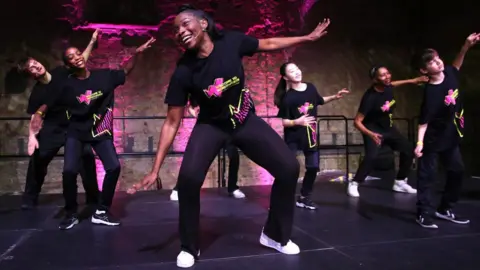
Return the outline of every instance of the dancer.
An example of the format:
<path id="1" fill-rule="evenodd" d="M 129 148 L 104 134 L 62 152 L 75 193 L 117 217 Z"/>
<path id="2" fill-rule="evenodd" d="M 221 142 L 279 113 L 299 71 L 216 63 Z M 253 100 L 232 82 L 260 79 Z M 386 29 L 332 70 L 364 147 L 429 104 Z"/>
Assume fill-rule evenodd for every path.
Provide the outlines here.
<path id="1" fill-rule="evenodd" d="M 306 171 L 303 180 L 300 195 L 296 202 L 296 206 L 313 210 L 317 209 L 310 197 L 319 167 L 319 155 L 317 143 L 317 125 L 316 121 L 317 113 L 317 106 L 342 98 L 350 92 L 346 89 L 339 90 L 337 94 L 325 97 L 320 96 L 314 84 L 302 82 L 302 72 L 295 63 L 287 62 L 280 67 L 280 73 L 281 77 L 274 94 L 274 103 L 279 109 L 277 116 L 282 118 L 282 123 L 284 127 L 284 139 L 291 151 L 296 155 L 298 150 L 303 151 L 305 159 L 305 165 Z"/>
<path id="2" fill-rule="evenodd" d="M 108 69 L 90 70 L 86 68 L 84 58 L 76 47 L 70 47 L 64 52 L 63 57 L 65 63 L 72 72 L 68 80 L 62 85 L 61 92 L 56 99 L 52 99 L 52 104 L 60 104 L 68 109 L 70 116 L 70 122 L 65 145 L 63 181 L 66 217 L 60 224 L 59 229 L 69 229 L 78 224 L 77 209 L 77 191 L 75 186 L 78 170 L 78 161 L 81 154 L 81 150 L 84 145 L 91 145 L 101 160 L 106 173 L 104 178 L 102 190 L 96 210 L 91 219 L 92 223 L 105 225 L 116 226 L 121 223 L 112 217 L 109 211 L 114 195 L 120 172 L 120 165 L 113 141 L 113 114 L 114 90 L 119 86 L 124 84 L 126 78 L 134 66 L 134 58 L 123 62 L 123 69 L 114 70 Z M 152 38 L 144 44 L 136 49 L 136 53 L 132 57 L 150 47 L 156 39 Z"/>
<path id="3" fill-rule="evenodd" d="M 220 32 L 216 27 L 214 22 L 204 11 L 195 9 L 189 6 L 182 6 L 174 22 L 175 38 L 187 50 L 178 63 L 170 82 L 165 101 L 168 105 L 167 118 L 163 123 L 155 163 L 150 173 L 145 177 L 144 182 L 153 182 L 157 177 L 160 168 L 177 131 L 190 93 L 199 104 L 200 113 L 187 145 L 178 177 L 179 215 L 179 227 L 181 243 L 181 251 L 177 258 L 177 267 L 192 267 L 200 253 L 199 248 L 200 189 L 211 164 L 221 148 L 229 139 L 250 159 L 268 171 L 275 179 L 272 189 L 271 199 L 268 217 L 260 239 L 261 244 L 287 254 L 299 254 L 299 247 L 290 240 L 294 213 L 295 192 L 299 171 L 298 161 L 279 136 L 271 127 L 252 112 L 253 104 L 250 98 L 250 91 L 244 87 L 245 79 L 242 58 L 253 54 L 258 51 L 269 51 L 281 49 L 305 42 L 316 40 L 325 35 L 325 30 L 330 23 L 327 19 L 310 34 L 302 37 L 258 39 L 233 31 Z"/>
<path id="4" fill-rule="evenodd" d="M 48 166 L 60 149 L 65 143 L 65 136 L 68 125 L 68 119 L 66 109 L 61 107 L 51 108 L 47 111 L 46 103 L 49 97 L 56 91 L 59 84 L 68 78 L 69 70 L 64 66 L 60 66 L 48 71 L 42 64 L 32 57 L 28 57 L 19 61 L 18 66 L 19 71 L 28 75 L 37 81 L 31 93 L 27 108 L 27 113 L 32 115 L 31 121 L 29 125 L 29 130 L 28 153 L 31 157 L 29 161 L 21 208 L 25 210 L 33 208 L 38 204 L 38 198 L 46 176 Z M 87 146 L 83 152 L 80 169 L 80 173 L 84 187 L 87 205 L 95 205 L 98 200 L 98 189 L 95 160 L 91 147 Z M 93 34 L 88 46 L 82 54 L 86 62 L 97 39 L 99 31 L 97 30 Z M 39 130 L 42 124 L 43 128 Z"/>
<path id="5" fill-rule="evenodd" d="M 464 57 L 468 50 L 480 40 L 480 34 L 474 33 L 469 35 L 459 53 L 451 65 L 445 66 L 442 60 L 434 49 L 426 49 L 415 58 L 415 64 L 421 73 L 429 76 L 430 80 L 425 86 L 424 95 L 419 122 L 417 145 L 414 153 L 418 157 L 417 184 L 418 191 L 417 200 L 417 221 L 423 228 L 439 228 L 433 221 L 432 216 L 459 224 L 468 224 L 469 220 L 461 217 L 452 210 L 454 204 L 458 201 L 464 175 L 464 165 L 459 145 L 463 134 L 464 122 L 463 113 L 463 97 L 459 87 L 459 71 L 463 63 Z M 446 182 L 444 191 L 439 206 L 435 211 L 432 200 L 436 176 L 437 157 L 440 157 L 441 162 L 446 170 Z"/>
<path id="6" fill-rule="evenodd" d="M 363 183 L 368 175 L 372 170 L 380 148 L 385 144 L 400 153 L 399 170 L 393 185 L 393 191 L 415 194 L 416 190 L 407 183 L 413 161 L 413 146 L 397 129 L 393 124 L 393 115 L 396 104 L 392 88 L 407 84 L 419 84 L 428 81 L 428 77 L 424 76 L 412 79 L 396 81 L 391 82 L 391 72 L 384 66 L 378 66 L 371 69 L 369 75 L 372 81 L 372 86 L 366 90 L 361 100 L 359 108 L 356 116 L 354 122 L 355 127 L 361 132 L 363 137 L 365 150 L 365 155 L 358 168 L 353 180 L 348 182 L 347 194 L 352 197 L 359 197 L 358 187 L 359 183 Z"/>

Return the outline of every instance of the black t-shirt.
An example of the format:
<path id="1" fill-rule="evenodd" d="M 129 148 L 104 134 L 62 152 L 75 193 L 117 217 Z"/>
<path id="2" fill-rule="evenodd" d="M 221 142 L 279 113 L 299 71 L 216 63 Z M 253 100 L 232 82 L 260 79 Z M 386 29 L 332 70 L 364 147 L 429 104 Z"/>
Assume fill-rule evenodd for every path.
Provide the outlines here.
<path id="1" fill-rule="evenodd" d="M 239 32 L 227 31 L 222 37 L 214 41 L 214 49 L 207 58 L 197 58 L 194 52 L 186 52 L 179 61 L 169 84 L 165 99 L 165 103 L 171 106 L 185 106 L 190 94 L 192 99 L 201 107 L 197 122 L 213 124 L 232 129 L 236 128 L 245 121 L 254 106 L 249 90 L 244 87 L 245 79 L 242 58 L 246 56 L 252 56 L 258 48 L 258 40 Z"/>
<path id="2" fill-rule="evenodd" d="M 424 90 L 424 96 L 421 109 L 419 124 L 428 124 L 424 140 L 424 149 L 428 151 L 442 151 L 460 144 L 460 138 L 463 137 L 463 106 L 462 95 L 459 89 L 459 83 L 458 79 L 459 73 L 458 69 L 452 66 L 446 66 L 444 72 L 445 77 L 443 82 L 439 84 L 426 84 Z"/>
<path id="3" fill-rule="evenodd" d="M 34 114 L 38 110 L 40 106 L 50 103 L 50 101 L 60 89 L 63 82 L 68 79 L 69 72 L 67 68 L 63 66 L 57 67 L 48 72 L 51 74 L 51 80 L 48 84 L 44 84 L 40 82 L 37 82 L 34 87 L 29 98 L 27 109 L 27 114 Z M 44 117 L 44 127 L 54 127 L 65 128 L 69 122 L 68 118 L 68 114 L 64 106 L 54 106 L 48 108 L 46 113 Z"/>
<path id="4" fill-rule="evenodd" d="M 392 118 L 394 111 L 396 107 L 396 102 L 394 98 L 392 86 L 386 86 L 383 92 L 376 91 L 373 86 L 366 90 L 363 96 L 359 107 L 358 112 L 365 116 L 363 123 L 368 129 L 377 132 L 388 132 L 393 126 L 393 122 Z"/>
<path id="5" fill-rule="evenodd" d="M 114 91 L 116 87 L 125 83 L 125 72 L 122 70 L 98 69 L 100 70 L 90 70 L 90 76 L 85 79 L 79 79 L 71 75 L 63 86 L 60 97 L 56 101 L 59 105 L 67 106 L 70 116 L 70 123 L 67 136 L 77 138 L 84 141 L 111 139 L 113 135 L 113 117 Z"/>
<path id="6" fill-rule="evenodd" d="M 284 119 L 294 120 L 299 118 L 304 115 L 312 116 L 316 118 L 317 114 L 317 105 L 324 105 L 324 99 L 318 92 L 315 86 L 311 83 L 307 83 L 307 88 L 303 91 L 299 91 L 291 89 L 287 91 L 283 99 L 277 115 L 277 117 Z M 316 151 L 317 149 L 317 125 L 316 122 L 309 127 L 302 126 L 284 127 L 284 139 L 287 144 L 295 143 L 299 149 L 307 151 L 309 150 Z"/>

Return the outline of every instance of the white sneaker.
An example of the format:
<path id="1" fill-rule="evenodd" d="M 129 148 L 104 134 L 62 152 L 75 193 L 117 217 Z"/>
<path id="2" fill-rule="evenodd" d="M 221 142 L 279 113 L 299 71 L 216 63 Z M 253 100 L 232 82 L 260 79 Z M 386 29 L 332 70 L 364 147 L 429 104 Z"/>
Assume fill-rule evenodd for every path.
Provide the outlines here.
<path id="1" fill-rule="evenodd" d="M 246 197 L 245 195 L 241 190 L 237 189 L 236 190 L 231 193 L 231 194 L 234 198 L 241 199 Z"/>
<path id="2" fill-rule="evenodd" d="M 407 183 L 406 179 L 404 180 L 395 180 L 393 187 L 393 190 L 397 192 L 408 193 L 412 194 L 416 194 L 417 192 L 417 190 L 413 188 Z"/>
<path id="3" fill-rule="evenodd" d="M 281 244 L 280 243 L 273 240 L 267 236 L 262 232 L 260 239 L 260 244 L 266 247 L 268 247 L 276 250 L 284 254 L 291 255 L 299 254 L 300 250 L 298 246 L 290 240 L 285 246 L 281 246 Z"/>
<path id="4" fill-rule="evenodd" d="M 358 182 L 353 181 L 349 181 L 347 189 L 347 195 L 348 195 L 352 197 L 359 197 L 360 195 L 358 191 Z"/>
<path id="5" fill-rule="evenodd" d="M 191 267 L 195 264 L 195 260 L 194 256 L 189 253 L 185 251 L 181 251 L 177 257 L 177 267 L 183 268 L 187 268 Z M 200 254 L 200 253 L 201 252 L 197 253 Z"/>
<path id="6" fill-rule="evenodd" d="M 173 201 L 178 201 L 178 191 L 174 190 L 172 190 L 172 192 L 170 196 L 170 200 Z"/>

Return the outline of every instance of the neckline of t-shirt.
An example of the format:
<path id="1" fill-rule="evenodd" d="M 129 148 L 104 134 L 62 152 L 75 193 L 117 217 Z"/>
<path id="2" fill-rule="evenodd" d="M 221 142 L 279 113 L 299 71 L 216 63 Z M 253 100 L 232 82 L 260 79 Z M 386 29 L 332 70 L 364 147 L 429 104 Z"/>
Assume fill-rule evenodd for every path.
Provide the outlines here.
<path id="1" fill-rule="evenodd" d="M 303 92 L 307 91 L 308 87 L 308 83 L 305 83 L 306 86 L 304 90 L 301 90 L 295 89 L 291 87 L 290 86 L 289 91 L 293 91 L 291 90 L 298 92 Z"/>

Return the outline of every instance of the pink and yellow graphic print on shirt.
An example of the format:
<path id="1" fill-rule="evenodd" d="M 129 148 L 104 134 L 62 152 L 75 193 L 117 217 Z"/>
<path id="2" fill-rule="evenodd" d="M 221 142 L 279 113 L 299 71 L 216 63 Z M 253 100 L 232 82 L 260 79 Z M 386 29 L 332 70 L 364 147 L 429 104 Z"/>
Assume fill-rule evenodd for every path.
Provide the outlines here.
<path id="1" fill-rule="evenodd" d="M 309 148 L 314 148 L 317 144 L 317 134 L 316 129 L 317 131 L 317 125 L 316 121 L 312 124 L 310 124 L 306 127 L 308 143 L 309 143 Z M 308 102 L 305 102 L 302 106 L 298 107 L 298 110 L 302 115 L 307 116 L 309 115 L 309 111 L 316 108 L 315 107 L 314 105 Z"/>

